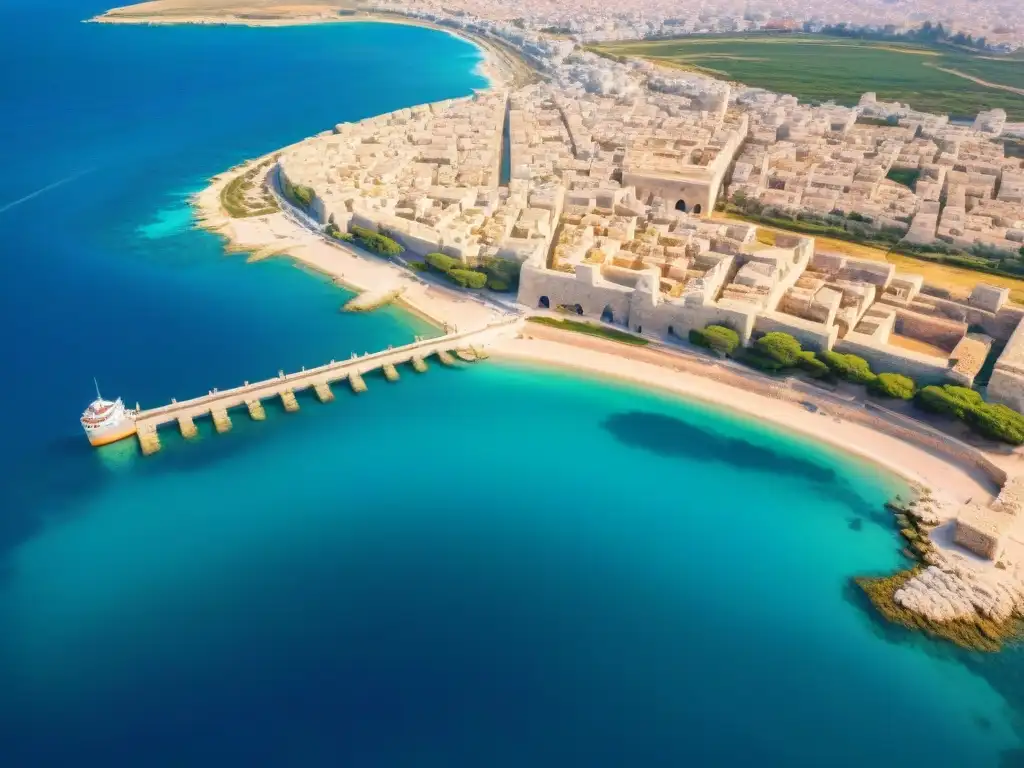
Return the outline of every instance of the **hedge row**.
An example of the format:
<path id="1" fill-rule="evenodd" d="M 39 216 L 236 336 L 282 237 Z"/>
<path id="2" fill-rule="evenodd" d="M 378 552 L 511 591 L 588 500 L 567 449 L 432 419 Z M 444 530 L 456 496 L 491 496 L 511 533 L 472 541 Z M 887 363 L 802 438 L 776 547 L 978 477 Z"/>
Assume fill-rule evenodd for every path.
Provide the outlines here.
<path id="1" fill-rule="evenodd" d="M 400 255 L 404 250 L 401 245 L 394 240 L 384 235 L 369 229 L 352 225 L 350 228 L 350 232 L 360 243 L 366 249 L 384 256 L 392 257 Z"/>
<path id="2" fill-rule="evenodd" d="M 739 346 L 740 342 L 738 334 L 731 329 L 718 325 L 710 325 L 703 329 L 692 329 L 689 333 L 689 339 L 691 343 L 704 348 L 711 349 L 724 356 L 731 356 Z"/>
<path id="3" fill-rule="evenodd" d="M 827 376 L 865 385 L 876 395 L 901 400 L 913 400 L 918 407 L 931 412 L 950 416 L 963 421 L 981 435 L 1015 445 L 1024 444 L 1024 415 L 1004 405 L 986 403 L 978 391 L 953 385 L 927 386 L 918 390 L 913 379 L 898 373 L 887 372 L 875 374 L 867 360 L 856 355 L 829 351 L 818 353 L 802 349 L 797 338 L 782 332 L 772 332 L 764 335 L 747 348 L 740 350 L 738 333 L 724 326 L 710 325 L 702 329 L 690 330 L 689 337 L 691 343 L 731 357 L 739 350 L 741 361 L 762 370 L 774 372 L 797 367 L 816 379 Z"/>
<path id="4" fill-rule="evenodd" d="M 915 403 L 924 409 L 932 412 L 950 416 L 964 421 L 975 431 L 991 439 L 999 440 L 1014 445 L 1024 444 L 1024 415 L 1002 404 L 986 403 L 978 392 L 968 388 L 951 385 L 924 387 L 918 394 Z"/>
<path id="5" fill-rule="evenodd" d="M 509 260 L 494 257 L 486 259 L 476 268 L 469 267 L 459 260 L 442 253 L 436 252 L 425 255 L 424 260 L 429 268 L 442 274 L 460 286 L 475 289 L 486 287 L 496 291 L 508 291 L 518 286 L 520 265 Z"/>

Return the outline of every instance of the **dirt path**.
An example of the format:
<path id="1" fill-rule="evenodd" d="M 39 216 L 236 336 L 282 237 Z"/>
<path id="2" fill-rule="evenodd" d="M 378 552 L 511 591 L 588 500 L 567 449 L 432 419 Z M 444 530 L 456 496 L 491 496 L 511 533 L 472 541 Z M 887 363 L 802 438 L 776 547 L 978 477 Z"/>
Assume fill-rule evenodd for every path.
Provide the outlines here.
<path id="1" fill-rule="evenodd" d="M 1020 95 L 1024 95 L 1024 88 L 1019 88 L 1012 86 L 987 81 L 971 75 L 953 69 L 941 67 L 929 64 L 924 66 L 931 66 L 939 71 L 959 77 L 989 88 L 997 89 L 1006 91 Z"/>

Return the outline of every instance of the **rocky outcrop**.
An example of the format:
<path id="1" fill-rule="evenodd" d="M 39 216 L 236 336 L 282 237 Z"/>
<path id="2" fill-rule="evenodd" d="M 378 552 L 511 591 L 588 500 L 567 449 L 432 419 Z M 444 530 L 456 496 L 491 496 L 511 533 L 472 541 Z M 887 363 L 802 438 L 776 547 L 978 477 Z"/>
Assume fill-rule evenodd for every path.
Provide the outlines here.
<path id="1" fill-rule="evenodd" d="M 894 593 L 894 599 L 897 604 L 934 622 L 946 622 L 959 620 L 972 621 L 979 616 L 997 622 L 1005 622 L 1024 611 L 1024 586 L 1007 577 L 1002 580 L 987 579 L 967 569 L 946 570 L 931 565 L 913 577 Z"/>

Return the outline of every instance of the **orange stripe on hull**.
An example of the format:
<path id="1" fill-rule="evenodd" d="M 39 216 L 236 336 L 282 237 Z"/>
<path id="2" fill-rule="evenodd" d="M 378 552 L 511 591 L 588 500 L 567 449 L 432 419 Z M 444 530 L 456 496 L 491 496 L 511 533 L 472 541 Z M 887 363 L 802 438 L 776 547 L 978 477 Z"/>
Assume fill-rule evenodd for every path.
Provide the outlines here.
<path id="1" fill-rule="evenodd" d="M 136 434 L 136 428 L 134 422 L 125 426 L 122 430 L 105 434 L 101 436 L 89 436 L 90 443 L 94 447 L 100 447 L 118 441 Z"/>

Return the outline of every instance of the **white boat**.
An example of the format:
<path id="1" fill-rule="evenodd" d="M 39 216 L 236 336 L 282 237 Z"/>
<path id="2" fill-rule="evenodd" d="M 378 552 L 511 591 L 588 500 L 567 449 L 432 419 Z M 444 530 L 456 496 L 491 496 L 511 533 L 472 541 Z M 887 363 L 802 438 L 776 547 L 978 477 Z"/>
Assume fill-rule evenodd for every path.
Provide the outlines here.
<path id="1" fill-rule="evenodd" d="M 91 444 L 95 447 L 106 445 L 136 434 L 136 411 L 126 408 L 120 397 L 114 402 L 102 399 L 97 385 L 97 397 L 84 412 L 81 418 L 81 424 Z"/>

